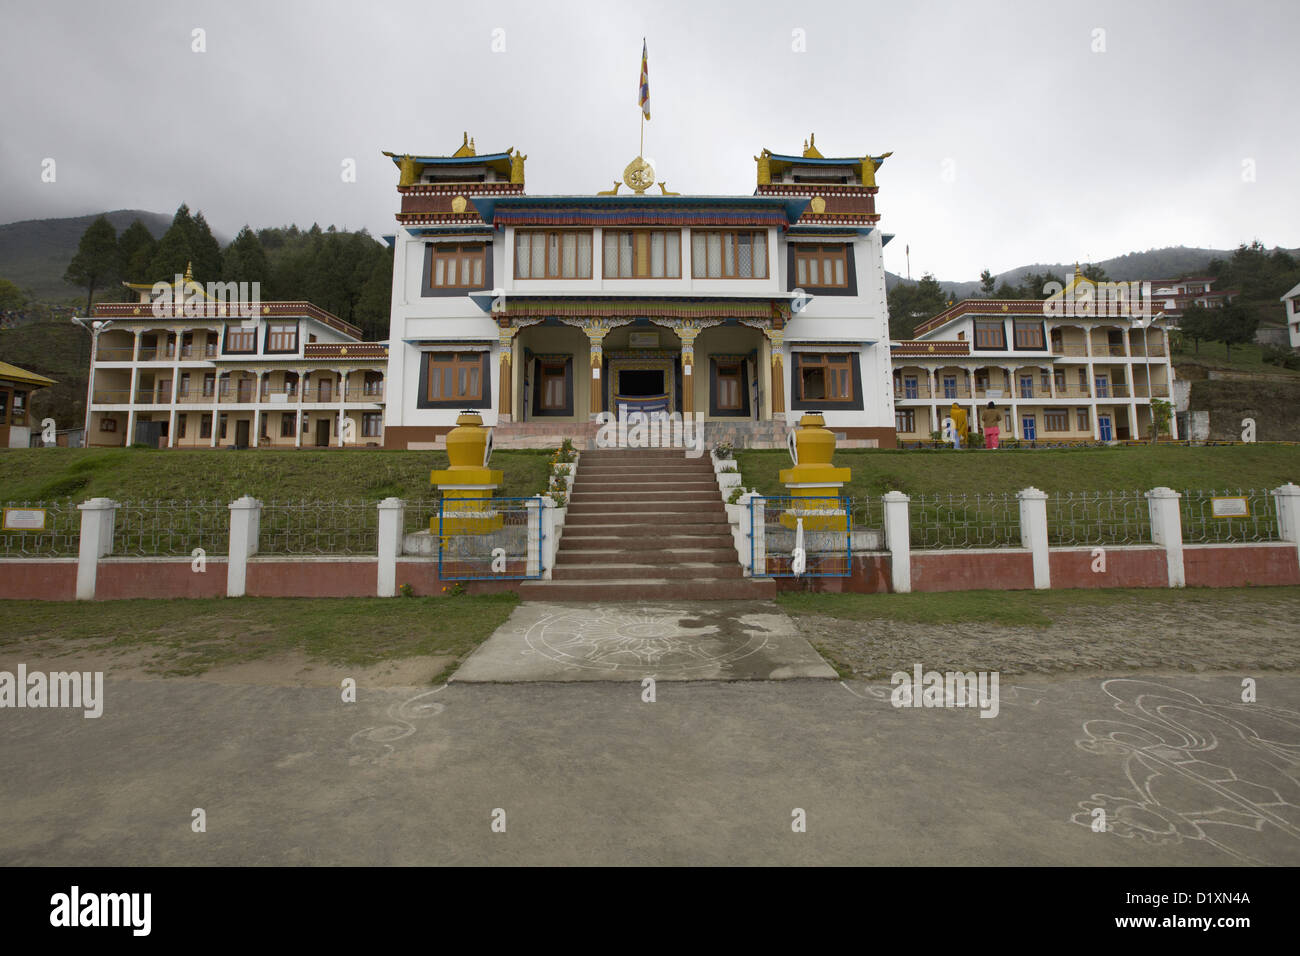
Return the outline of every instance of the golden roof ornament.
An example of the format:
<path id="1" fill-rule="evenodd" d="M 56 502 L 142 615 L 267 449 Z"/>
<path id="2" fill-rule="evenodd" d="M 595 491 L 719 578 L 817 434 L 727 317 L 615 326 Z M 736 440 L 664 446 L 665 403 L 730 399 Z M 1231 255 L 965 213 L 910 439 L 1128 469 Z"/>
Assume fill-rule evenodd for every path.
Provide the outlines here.
<path id="1" fill-rule="evenodd" d="M 824 157 L 817 149 L 815 145 L 815 134 L 810 134 L 809 140 L 805 141 L 802 154 L 804 158 L 823 159 Z"/>
<path id="2" fill-rule="evenodd" d="M 476 147 L 473 139 L 469 137 L 467 132 L 463 132 L 463 142 L 461 147 L 454 153 L 452 158 L 457 158 L 472 157 L 476 156 Z"/>
<path id="3" fill-rule="evenodd" d="M 515 152 L 512 146 L 509 152 L 511 158 L 510 177 L 511 184 L 524 184 L 525 180 L 524 163 L 528 157 L 520 152 Z"/>
<path id="4" fill-rule="evenodd" d="M 655 172 L 653 168 L 642 156 L 638 155 L 635 159 L 630 162 L 623 172 L 623 182 L 638 195 L 643 195 L 648 188 L 655 183 Z"/>
<path id="5" fill-rule="evenodd" d="M 771 185 L 770 157 L 772 155 L 769 149 L 763 148 L 759 156 L 754 157 L 757 164 L 757 184 L 760 185 Z"/>

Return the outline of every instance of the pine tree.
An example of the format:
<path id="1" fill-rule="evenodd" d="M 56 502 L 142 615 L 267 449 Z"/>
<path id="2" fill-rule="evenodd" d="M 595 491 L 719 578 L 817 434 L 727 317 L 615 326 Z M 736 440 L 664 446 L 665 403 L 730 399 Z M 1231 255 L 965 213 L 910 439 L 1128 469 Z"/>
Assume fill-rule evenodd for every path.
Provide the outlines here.
<path id="1" fill-rule="evenodd" d="M 68 283 L 87 288 L 86 315 L 90 315 L 95 290 L 106 287 L 121 275 L 121 263 L 116 231 L 110 222 L 102 214 L 90 225 L 82 236 L 76 253 L 67 268 L 64 278 Z"/>
<path id="2" fill-rule="evenodd" d="M 156 279 L 150 272 L 150 264 L 156 252 L 158 242 L 138 217 L 118 236 L 118 245 L 123 277 L 128 281 L 141 282 L 151 282 Z"/>

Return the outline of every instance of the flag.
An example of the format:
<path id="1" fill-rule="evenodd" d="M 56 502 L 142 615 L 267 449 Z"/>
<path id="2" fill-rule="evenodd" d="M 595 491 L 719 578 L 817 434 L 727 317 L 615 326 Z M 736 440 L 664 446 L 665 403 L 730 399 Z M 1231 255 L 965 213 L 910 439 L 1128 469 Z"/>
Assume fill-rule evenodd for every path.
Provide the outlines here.
<path id="1" fill-rule="evenodd" d="M 642 110 L 645 118 L 650 120 L 648 76 L 648 52 L 646 42 L 643 37 L 643 50 L 640 73 L 638 105 Z"/>

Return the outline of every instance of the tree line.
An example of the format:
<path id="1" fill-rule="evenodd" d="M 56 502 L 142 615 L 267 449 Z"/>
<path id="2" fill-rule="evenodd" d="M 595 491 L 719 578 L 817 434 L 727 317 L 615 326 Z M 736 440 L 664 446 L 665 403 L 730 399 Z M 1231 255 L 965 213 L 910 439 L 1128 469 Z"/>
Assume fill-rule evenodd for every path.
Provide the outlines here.
<path id="1" fill-rule="evenodd" d="M 90 312 L 97 292 L 111 292 L 121 280 L 139 283 L 170 281 L 190 267 L 196 282 L 259 282 L 262 300 L 308 301 L 360 327 L 367 339 L 387 338 L 392 275 L 392 251 L 363 230 L 351 232 L 314 224 L 304 231 L 295 225 L 254 230 L 246 224 L 223 250 L 201 211 L 194 214 L 182 203 L 165 233 L 156 240 L 138 218 L 119 234 L 103 215 L 87 228 L 63 278 L 86 291 L 86 315 Z M 121 300 L 130 301 L 133 297 L 129 289 L 121 289 Z"/>

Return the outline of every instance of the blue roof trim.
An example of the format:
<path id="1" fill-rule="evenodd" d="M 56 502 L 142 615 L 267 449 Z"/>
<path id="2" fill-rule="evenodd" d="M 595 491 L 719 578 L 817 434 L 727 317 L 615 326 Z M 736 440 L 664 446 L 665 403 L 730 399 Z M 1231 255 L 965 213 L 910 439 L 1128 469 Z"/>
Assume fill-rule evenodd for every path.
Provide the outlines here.
<path id="1" fill-rule="evenodd" d="M 693 208 L 782 209 L 791 224 L 797 222 L 810 202 L 810 198 L 792 198 L 764 196 L 545 196 L 469 197 L 485 223 L 492 224 L 496 209 L 565 208 L 642 209 L 687 211 Z"/>
<path id="2" fill-rule="evenodd" d="M 793 226 L 786 232 L 789 236 L 794 237 L 806 235 L 823 235 L 848 236 L 853 235 L 865 237 L 876 231 L 874 227 L 828 226 L 820 226 L 814 223 Z"/>
<path id="3" fill-rule="evenodd" d="M 504 160 L 508 161 L 512 158 L 510 152 L 467 157 L 456 157 L 412 156 L 414 162 L 424 165 L 475 165 L 488 162 Z M 395 165 L 400 165 L 403 155 L 395 155 L 391 157 Z"/>
<path id="4" fill-rule="evenodd" d="M 769 158 L 776 161 L 789 162 L 802 165 L 860 165 L 863 157 L 831 158 L 813 158 L 798 156 L 771 154 Z"/>
<path id="5" fill-rule="evenodd" d="M 881 242 L 882 248 L 886 245 L 895 237 L 894 234 L 887 234 L 881 233 Z"/>
<path id="6" fill-rule="evenodd" d="M 470 236 L 480 236 L 489 240 L 494 236 L 491 227 L 480 224 L 448 224 L 446 225 L 414 226 L 406 228 L 410 234 L 417 237 L 423 236 L 445 234 L 462 234 Z"/>

